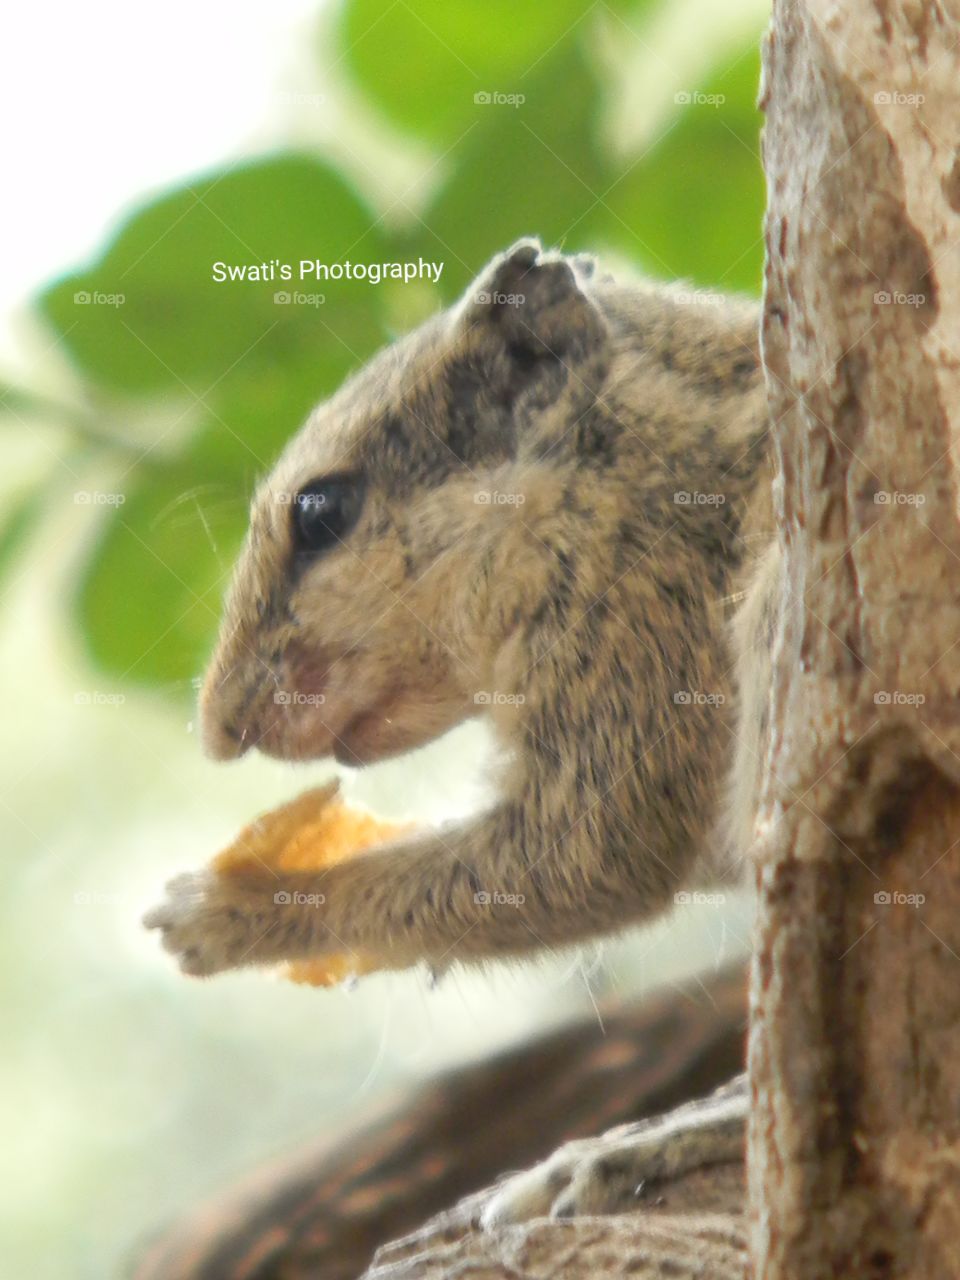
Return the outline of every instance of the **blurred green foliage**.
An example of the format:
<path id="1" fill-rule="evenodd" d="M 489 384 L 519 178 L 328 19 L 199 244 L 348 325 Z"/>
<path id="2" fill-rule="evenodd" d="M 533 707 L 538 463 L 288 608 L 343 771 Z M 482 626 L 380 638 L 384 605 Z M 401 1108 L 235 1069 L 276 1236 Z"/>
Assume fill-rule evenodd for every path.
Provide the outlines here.
<path id="1" fill-rule="evenodd" d="M 682 277 L 713 288 L 755 290 L 760 282 L 763 185 L 758 155 L 757 56 L 752 44 L 714 69 L 687 104 L 670 101 L 658 139 L 635 156 L 617 154 L 607 135 L 611 91 L 596 51 L 596 6 L 581 0 L 522 6 L 503 0 L 427 0 L 385 8 L 378 0 L 347 0 L 339 10 L 335 50 L 357 90 L 392 127 L 433 150 L 441 179 L 424 206 L 398 224 L 384 219 L 327 160 L 302 152 L 280 154 L 214 171 L 142 206 L 121 226 L 98 260 L 43 292 L 38 305 L 83 378 L 88 406 L 115 421 L 143 425 L 162 406 L 166 423 L 145 451 L 132 443 L 121 485 L 126 499 L 105 522 L 78 589 L 76 604 L 92 657 L 113 675 L 182 690 L 201 668 L 213 635 L 226 574 L 243 533 L 250 489 L 312 405 L 391 336 L 391 289 L 352 282 L 323 282 L 324 306 L 277 306 L 273 296 L 285 283 L 225 284 L 212 280 L 211 263 L 313 258 L 362 262 L 424 258 L 446 263 L 434 304 L 450 302 L 492 253 L 528 233 L 571 250 L 612 250 L 654 276 Z M 658 6 L 652 0 L 599 6 L 637 29 Z M 519 107 L 485 105 L 474 97 L 491 91 L 524 94 Z M 76 293 L 123 294 L 121 307 L 76 304 Z M 24 515 L 17 512 L 0 535 L 0 558 L 15 544 Z"/>

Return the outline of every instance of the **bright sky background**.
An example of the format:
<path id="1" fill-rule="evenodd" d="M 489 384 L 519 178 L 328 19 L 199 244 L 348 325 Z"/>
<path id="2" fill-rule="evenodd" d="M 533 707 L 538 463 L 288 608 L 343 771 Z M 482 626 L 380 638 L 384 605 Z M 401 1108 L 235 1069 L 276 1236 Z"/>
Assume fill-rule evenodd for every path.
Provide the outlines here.
<path id="1" fill-rule="evenodd" d="M 278 135 L 283 115 L 282 92 L 300 84 L 316 22 L 318 0 L 169 0 L 160 8 L 132 5 L 124 0 L 90 0 L 81 6 L 43 0 L 10 7 L 5 15 L 4 52 L 0 61 L 0 116 L 7 124 L 3 142 L 6 194 L 0 208 L 4 266 L 0 274 L 0 318 L 53 275 L 84 260 L 97 249 L 116 216 L 149 191 L 236 153 L 268 146 Z M 8 361 L 12 336 L 7 326 L 0 331 L 0 360 Z"/>

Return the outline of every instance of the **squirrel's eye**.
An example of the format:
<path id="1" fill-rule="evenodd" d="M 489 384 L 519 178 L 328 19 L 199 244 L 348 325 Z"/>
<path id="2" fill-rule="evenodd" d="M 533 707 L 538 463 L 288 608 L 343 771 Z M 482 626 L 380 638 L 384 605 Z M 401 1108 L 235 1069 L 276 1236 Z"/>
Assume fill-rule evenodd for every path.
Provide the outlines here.
<path id="1" fill-rule="evenodd" d="M 293 504 L 294 544 L 297 550 L 303 552 L 319 552 L 336 545 L 347 535 L 359 516 L 363 500 L 362 484 L 355 477 L 341 476 L 313 481 L 298 492 Z"/>

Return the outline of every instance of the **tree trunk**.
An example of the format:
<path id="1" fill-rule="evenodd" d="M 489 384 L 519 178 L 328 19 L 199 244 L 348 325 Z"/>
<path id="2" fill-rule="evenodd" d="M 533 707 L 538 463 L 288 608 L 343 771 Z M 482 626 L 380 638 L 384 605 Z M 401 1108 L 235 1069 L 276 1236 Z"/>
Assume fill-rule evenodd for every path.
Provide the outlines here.
<path id="1" fill-rule="evenodd" d="M 753 972 L 750 1055 L 753 1096 L 749 1148 L 750 1237 L 755 1280 L 955 1279 L 960 1273 L 960 694 L 960 532 L 957 521 L 957 470 L 960 452 L 960 29 L 950 0 L 776 0 L 765 56 L 765 159 L 769 188 L 763 348 L 783 481 L 779 499 L 784 583 L 775 657 L 770 748 L 758 847 L 759 925 Z"/>

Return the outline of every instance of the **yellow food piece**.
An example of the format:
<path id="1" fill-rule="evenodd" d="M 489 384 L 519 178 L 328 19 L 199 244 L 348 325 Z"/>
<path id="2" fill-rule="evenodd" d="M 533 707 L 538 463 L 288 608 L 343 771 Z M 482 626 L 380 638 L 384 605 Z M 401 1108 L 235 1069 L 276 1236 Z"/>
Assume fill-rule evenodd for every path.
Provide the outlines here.
<path id="1" fill-rule="evenodd" d="M 358 855 L 367 849 L 409 830 L 412 825 L 381 821 L 367 813 L 350 808 L 339 799 L 336 783 L 309 790 L 287 803 L 262 815 L 242 830 L 238 837 L 214 859 L 212 866 L 220 875 L 241 877 L 256 883 L 270 882 L 276 873 L 321 870 Z M 284 975 L 294 982 L 330 987 L 352 976 L 370 972 L 380 967 L 375 957 L 340 953 L 318 959 L 290 962 Z"/>

